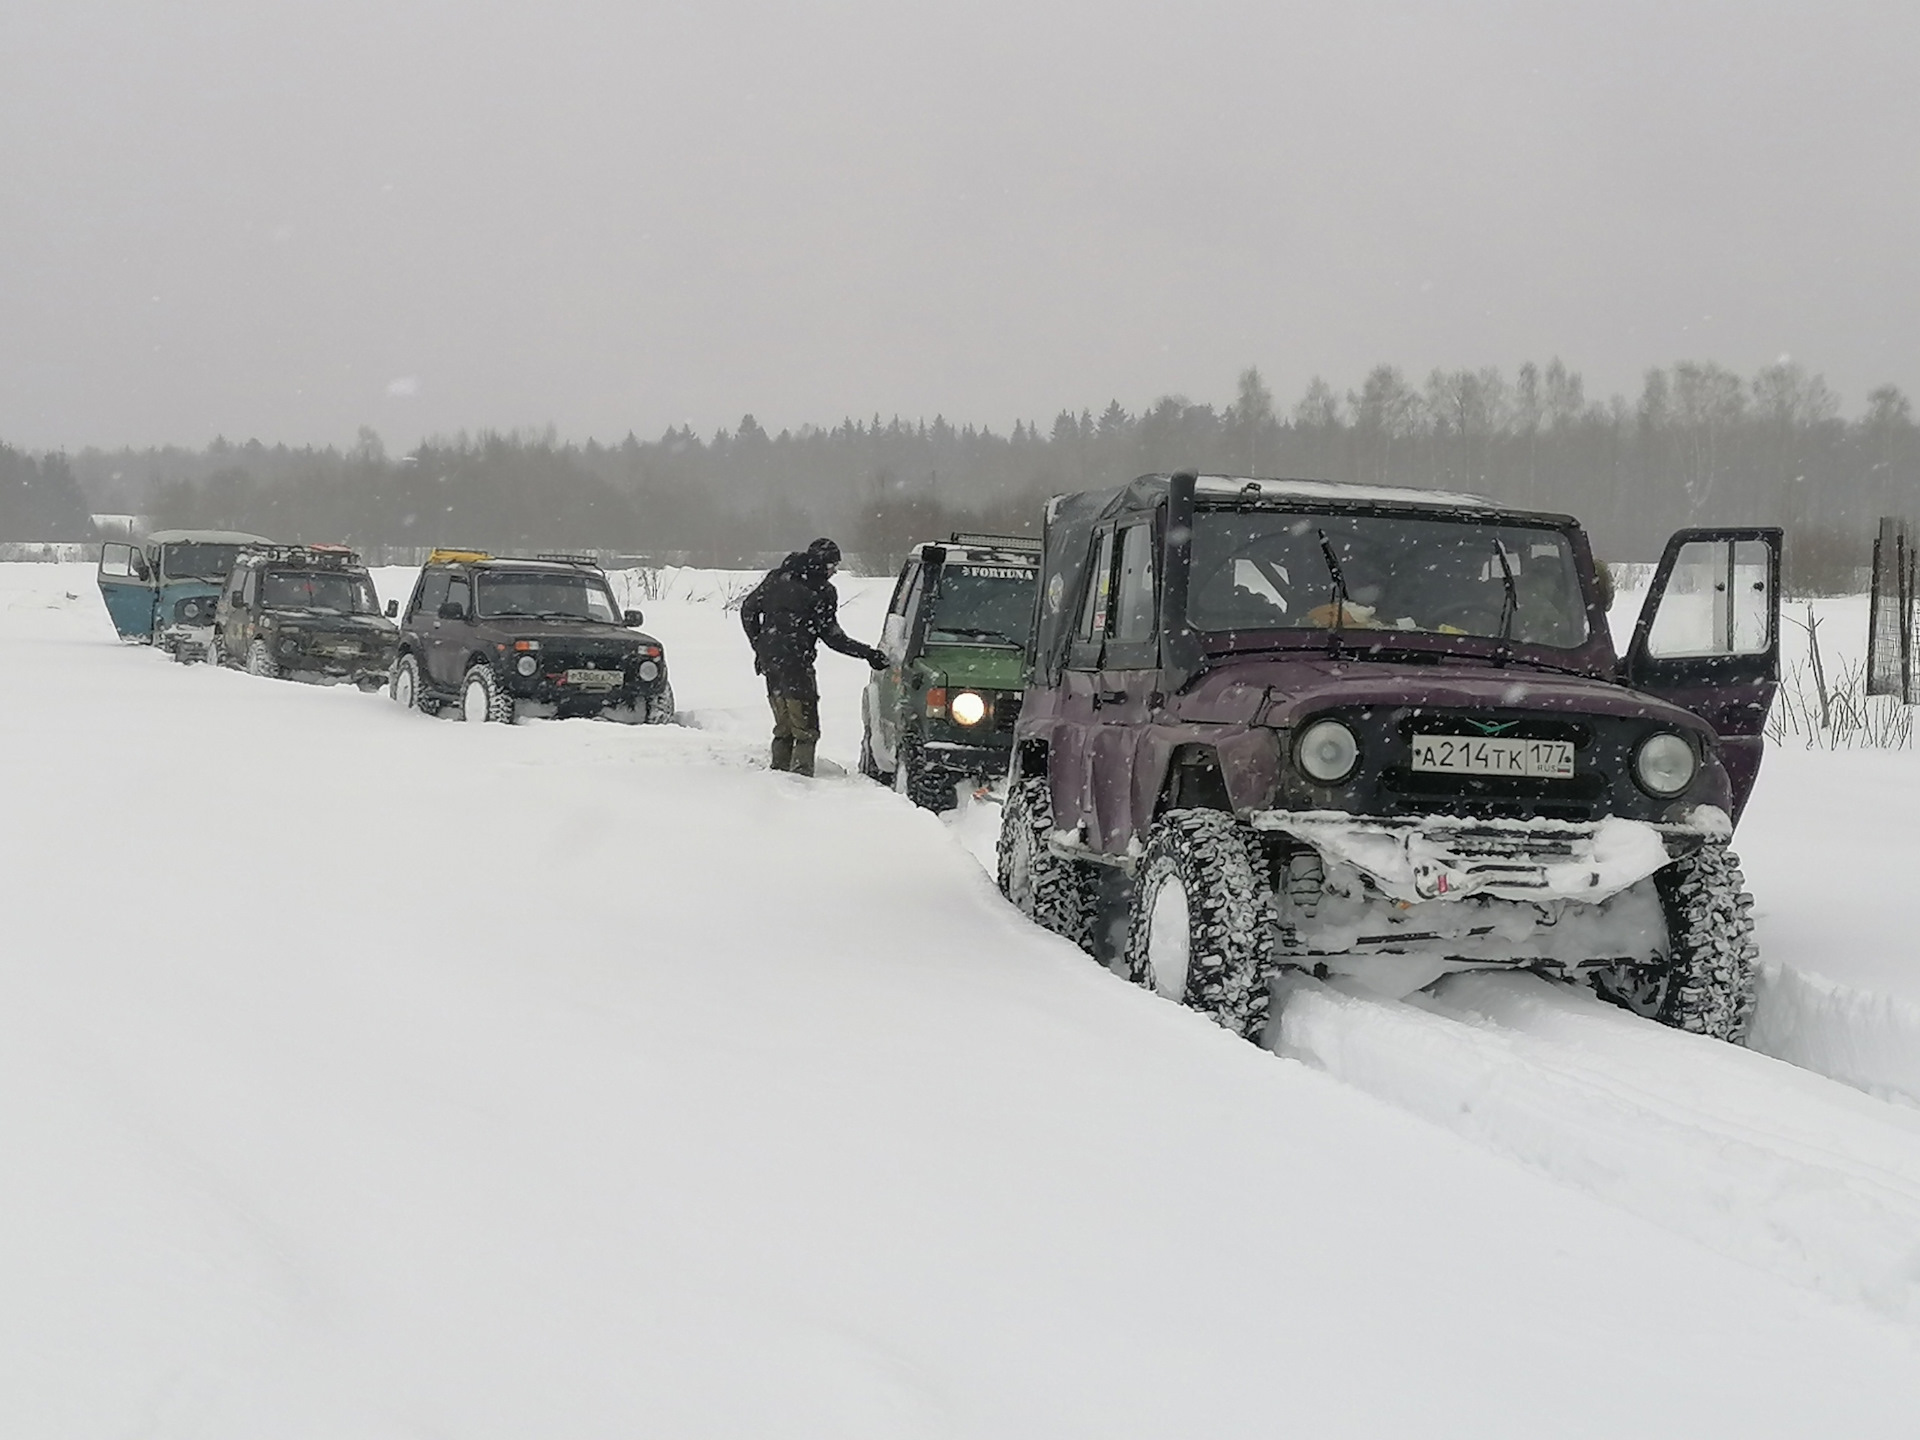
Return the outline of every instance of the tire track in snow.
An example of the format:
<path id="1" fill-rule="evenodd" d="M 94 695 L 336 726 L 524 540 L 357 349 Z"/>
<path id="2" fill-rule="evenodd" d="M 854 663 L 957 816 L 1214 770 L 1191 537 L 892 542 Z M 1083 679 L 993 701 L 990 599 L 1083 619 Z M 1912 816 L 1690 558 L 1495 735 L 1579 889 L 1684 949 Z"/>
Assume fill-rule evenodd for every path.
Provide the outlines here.
<path id="1" fill-rule="evenodd" d="M 1920 1113 L 1883 1102 L 1764 1055 L 1658 1027 L 1573 990 L 1532 976 L 1464 974 L 1407 1003 L 1363 997 L 1307 980 L 1284 981 L 1284 1004 L 1268 1043 L 1380 1098 L 1731 1257 L 1911 1325 L 1920 1326 Z"/>

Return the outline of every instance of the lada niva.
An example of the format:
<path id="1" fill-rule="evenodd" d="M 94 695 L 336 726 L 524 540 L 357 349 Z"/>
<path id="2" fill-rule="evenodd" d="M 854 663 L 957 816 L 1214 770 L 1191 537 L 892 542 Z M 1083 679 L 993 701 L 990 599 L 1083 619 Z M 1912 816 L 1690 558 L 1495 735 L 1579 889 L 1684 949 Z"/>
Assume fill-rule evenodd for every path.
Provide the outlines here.
<path id="1" fill-rule="evenodd" d="M 216 663 L 237 664 L 257 675 L 318 681 L 349 681 L 368 691 L 386 687 L 396 647 L 395 602 L 389 602 L 383 615 L 371 575 L 350 547 L 328 544 L 264 545 L 242 551 L 226 583 L 215 612 L 211 654 Z"/>
<path id="2" fill-rule="evenodd" d="M 955 533 L 948 542 L 916 545 L 903 565 L 891 599 L 879 646 L 892 665 L 872 675 L 863 697 L 862 773 L 893 785 L 920 806 L 939 812 L 954 807 L 957 783 L 995 781 L 1004 776 L 1021 698 L 1022 674 L 1034 603 L 1040 545 L 1032 539 Z"/>
<path id="3" fill-rule="evenodd" d="M 1684 530 L 1668 542 L 1623 661 L 1610 638 L 1601 581 L 1584 530 L 1568 516 L 1508 510 L 1474 496 L 1318 482 L 1177 474 L 1050 502 L 1037 615 L 999 845 L 999 885 L 1025 912 L 1151 988 L 1253 1038 L 1266 1026 L 1275 978 L 1292 971 L 1402 997 L 1458 969 L 1523 968 L 1590 985 L 1604 997 L 1675 1027 L 1739 1041 L 1751 1017 L 1755 958 L 1749 896 L 1728 842 L 1756 778 L 1778 667 L 1780 530 L 1763 526 Z"/>
<path id="4" fill-rule="evenodd" d="M 591 558 L 559 555 L 519 558 L 444 549 L 431 552 L 402 617 L 389 694 L 401 706 L 434 715 L 450 704 L 464 721 L 511 723 L 520 718 L 600 717 L 631 723 L 667 723 L 676 713 L 661 642 L 639 631 L 641 612 L 618 609 L 604 573 Z"/>

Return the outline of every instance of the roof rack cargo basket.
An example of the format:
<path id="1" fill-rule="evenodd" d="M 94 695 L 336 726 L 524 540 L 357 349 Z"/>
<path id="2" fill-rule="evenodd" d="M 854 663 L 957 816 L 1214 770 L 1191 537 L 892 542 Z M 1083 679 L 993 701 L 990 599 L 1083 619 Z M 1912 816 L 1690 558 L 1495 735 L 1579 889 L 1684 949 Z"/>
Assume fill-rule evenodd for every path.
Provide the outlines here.
<path id="1" fill-rule="evenodd" d="M 304 565 L 313 568 L 358 568 L 361 564 L 361 556 L 348 545 L 316 542 L 288 544 L 277 543 L 253 544 L 243 547 L 243 553 L 264 557 L 269 563 Z"/>
<path id="2" fill-rule="evenodd" d="M 455 563 L 467 563 L 485 561 L 493 558 L 490 553 L 471 549 L 447 548 L 436 547 L 430 551 L 425 564 L 432 565 Z"/>
<path id="3" fill-rule="evenodd" d="M 1040 538 L 1031 536 L 994 534 L 956 531 L 952 533 L 949 543 L 999 549 L 1041 551 L 1042 545 Z"/>

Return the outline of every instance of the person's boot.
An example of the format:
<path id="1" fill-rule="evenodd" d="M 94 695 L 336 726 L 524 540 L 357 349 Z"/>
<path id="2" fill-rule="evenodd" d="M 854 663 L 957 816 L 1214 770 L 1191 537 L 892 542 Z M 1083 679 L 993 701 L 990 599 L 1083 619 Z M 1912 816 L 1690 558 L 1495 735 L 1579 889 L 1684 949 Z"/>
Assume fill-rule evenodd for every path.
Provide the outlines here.
<path id="1" fill-rule="evenodd" d="M 795 741 L 790 737 L 778 736 L 773 738 L 771 746 L 770 768 L 775 771 L 787 771 L 792 768 L 795 750 Z M 811 749 L 809 749 L 809 766 L 811 763 Z"/>
<path id="2" fill-rule="evenodd" d="M 794 773 L 810 777 L 814 775 L 816 741 L 812 739 L 792 741 L 790 770 Z"/>

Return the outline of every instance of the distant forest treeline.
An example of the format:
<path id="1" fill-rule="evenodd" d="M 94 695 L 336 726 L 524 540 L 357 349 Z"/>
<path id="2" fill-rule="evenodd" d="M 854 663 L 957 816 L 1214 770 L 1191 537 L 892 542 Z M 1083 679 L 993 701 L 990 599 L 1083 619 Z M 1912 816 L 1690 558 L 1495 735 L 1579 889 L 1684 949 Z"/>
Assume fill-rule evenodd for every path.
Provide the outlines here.
<path id="1" fill-rule="evenodd" d="M 550 433 L 436 438 L 396 458 L 369 429 L 346 451 L 218 441 L 205 450 L 89 451 L 34 461 L 0 450 L 1 475 L 77 480 L 95 511 L 142 512 L 159 524 L 235 527 L 288 539 L 339 539 L 362 545 L 473 545 L 504 549 L 592 549 L 675 556 L 718 565 L 829 533 L 874 563 L 887 563 L 913 541 L 957 528 L 1035 531 L 1044 497 L 1178 467 L 1472 490 L 1515 505 L 1571 512 L 1585 520 L 1608 559 L 1651 560 L 1670 531 L 1688 523 L 1772 522 L 1790 527 L 1790 565 L 1803 586 L 1848 582 L 1850 567 L 1866 563 L 1874 518 L 1920 509 L 1920 435 L 1909 399 L 1892 385 L 1873 390 L 1862 413 L 1845 419 L 1823 378 L 1785 360 L 1747 378 L 1711 362 L 1685 362 L 1648 371 L 1638 398 L 1589 399 L 1581 377 L 1556 360 L 1507 375 L 1496 369 L 1434 371 L 1421 386 L 1384 364 L 1345 393 L 1316 378 L 1291 409 L 1279 409 L 1256 369 L 1242 374 L 1235 400 L 1222 407 L 1167 396 L 1136 415 L 1116 403 L 999 433 L 970 425 L 880 418 L 768 434 L 751 416 L 707 438 L 681 427 L 651 441 L 564 443 Z M 0 538 L 67 539 L 21 533 L 0 509 Z"/>

